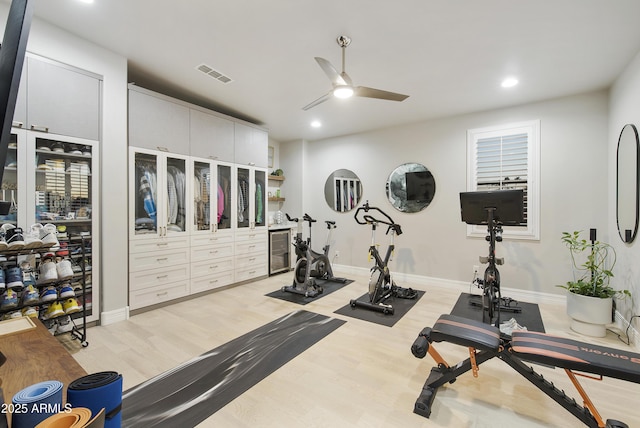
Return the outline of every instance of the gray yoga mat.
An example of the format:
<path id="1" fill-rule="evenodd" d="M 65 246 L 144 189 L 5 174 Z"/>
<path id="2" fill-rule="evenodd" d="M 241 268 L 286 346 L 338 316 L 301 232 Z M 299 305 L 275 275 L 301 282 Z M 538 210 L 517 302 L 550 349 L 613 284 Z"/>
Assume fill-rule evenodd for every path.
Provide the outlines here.
<path id="1" fill-rule="evenodd" d="M 500 318 L 501 322 L 505 322 L 514 317 L 519 325 L 526 327 L 528 331 L 545 332 L 544 326 L 538 305 L 533 303 L 521 302 L 517 302 L 517 306 L 521 307 L 521 312 L 517 313 L 504 310 L 501 311 Z M 481 296 L 467 293 L 461 293 L 451 312 L 451 314 L 482 322 L 483 320 L 483 311 L 482 307 L 477 305 L 482 303 Z"/>
<path id="2" fill-rule="evenodd" d="M 345 321 L 306 311 L 300 310 L 289 314 L 267 324 L 124 392 L 122 408 L 122 427 L 191 427 L 195 426 L 301 353 L 342 325 Z"/>

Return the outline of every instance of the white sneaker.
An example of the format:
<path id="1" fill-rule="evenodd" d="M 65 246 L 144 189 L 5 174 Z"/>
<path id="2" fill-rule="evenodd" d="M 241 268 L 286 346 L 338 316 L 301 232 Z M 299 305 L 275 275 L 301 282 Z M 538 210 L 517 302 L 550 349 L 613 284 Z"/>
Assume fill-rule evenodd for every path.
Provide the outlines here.
<path id="1" fill-rule="evenodd" d="M 39 223 L 32 225 L 29 230 L 24 234 L 25 248 L 31 249 L 34 248 L 38 248 L 42 247 L 43 243 L 41 239 L 40 240 L 41 233 L 43 226 Z"/>
<path id="2" fill-rule="evenodd" d="M 74 274 L 71 263 L 67 258 L 56 263 L 57 276 L 59 280 L 64 280 L 72 278 Z"/>
<path id="3" fill-rule="evenodd" d="M 53 250 L 59 249 L 59 243 L 57 237 L 57 229 L 55 225 L 49 223 L 44 225 L 40 231 L 40 239 L 42 242 L 43 246 L 49 247 Z"/>
<path id="4" fill-rule="evenodd" d="M 67 315 L 68 316 L 63 316 L 57 319 L 57 326 L 56 333 L 60 334 L 68 332 L 72 330 L 74 326 L 74 325 L 70 317 Z"/>
<path id="5" fill-rule="evenodd" d="M 57 281 L 58 279 L 58 275 L 56 265 L 52 260 L 44 260 L 40 265 L 39 273 L 37 284 L 45 284 Z"/>

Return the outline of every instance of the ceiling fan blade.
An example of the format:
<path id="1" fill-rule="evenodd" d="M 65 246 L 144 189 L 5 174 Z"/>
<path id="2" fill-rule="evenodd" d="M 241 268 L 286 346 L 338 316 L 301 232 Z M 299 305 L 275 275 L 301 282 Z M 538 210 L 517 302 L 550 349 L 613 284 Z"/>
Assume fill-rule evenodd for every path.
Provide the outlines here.
<path id="1" fill-rule="evenodd" d="M 332 92 L 330 92 L 326 94 L 317 99 L 303 107 L 302 109 L 306 111 L 327 100 L 332 97 Z"/>
<path id="2" fill-rule="evenodd" d="M 402 94 L 381 90 L 367 87 L 359 86 L 354 88 L 354 95 L 362 97 L 374 98 L 386 100 L 399 101 L 403 101 L 410 96 Z"/>
<path id="3" fill-rule="evenodd" d="M 348 84 L 341 75 L 330 62 L 323 58 L 319 57 L 315 57 L 315 59 L 325 73 L 328 77 L 334 86 L 337 85 L 346 85 Z"/>

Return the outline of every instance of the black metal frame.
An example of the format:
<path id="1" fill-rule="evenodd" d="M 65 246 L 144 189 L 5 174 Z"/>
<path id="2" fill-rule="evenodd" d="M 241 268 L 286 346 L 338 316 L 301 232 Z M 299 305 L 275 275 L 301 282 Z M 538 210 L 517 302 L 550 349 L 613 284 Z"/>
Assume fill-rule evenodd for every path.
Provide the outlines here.
<path id="1" fill-rule="evenodd" d="M 470 357 L 453 366 L 449 366 L 435 350 L 429 336 L 430 328 L 425 328 L 418 339 L 427 338 L 428 353 L 438 362 L 437 367 L 433 367 L 414 406 L 414 413 L 429 418 L 438 389 L 448 383 L 453 384 L 458 377 L 471 370 L 476 371 L 479 365 L 495 357 L 505 362 L 530 382 L 587 426 L 593 428 L 599 428 L 603 426 L 587 407 L 580 406 L 574 398 L 570 397 L 562 390 L 555 387 L 553 383 L 547 380 L 530 366 L 512 352 L 510 342 L 502 339 L 501 346 L 496 350 L 478 350 L 469 347 Z M 605 426 L 613 428 L 628 428 L 626 424 L 615 420 L 607 420 Z M 581 394 L 586 394 L 579 386 L 572 371 L 565 369 Z M 418 354 L 414 352 L 415 357 L 422 358 L 426 353 Z"/>

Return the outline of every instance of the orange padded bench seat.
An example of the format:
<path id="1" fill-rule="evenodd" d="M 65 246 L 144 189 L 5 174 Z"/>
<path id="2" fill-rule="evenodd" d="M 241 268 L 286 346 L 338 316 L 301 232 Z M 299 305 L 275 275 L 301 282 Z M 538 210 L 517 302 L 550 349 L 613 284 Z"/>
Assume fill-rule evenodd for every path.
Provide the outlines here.
<path id="1" fill-rule="evenodd" d="M 537 362 L 571 370 L 586 372 L 633 382 L 640 383 L 640 354 L 608 347 L 594 345 L 574 340 L 536 332 L 513 331 L 511 342 L 511 349 L 514 355 L 532 362 Z"/>

